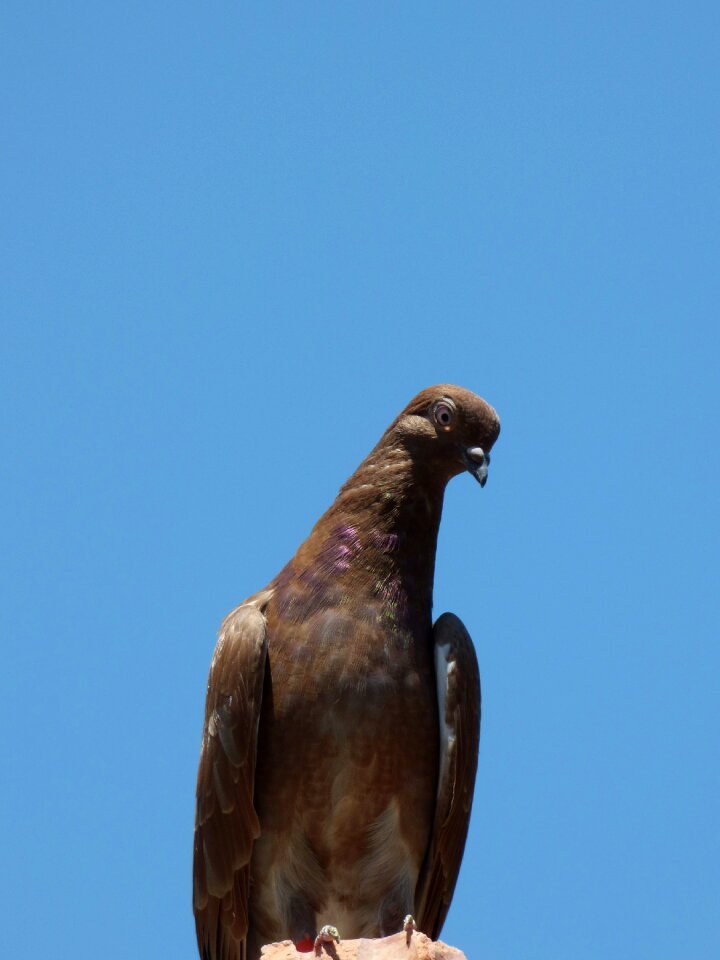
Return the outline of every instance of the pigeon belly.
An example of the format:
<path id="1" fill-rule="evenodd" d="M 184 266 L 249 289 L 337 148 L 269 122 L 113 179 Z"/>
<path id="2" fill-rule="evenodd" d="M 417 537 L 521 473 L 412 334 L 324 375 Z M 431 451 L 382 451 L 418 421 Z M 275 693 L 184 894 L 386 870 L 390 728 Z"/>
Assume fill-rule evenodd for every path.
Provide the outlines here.
<path id="1" fill-rule="evenodd" d="M 362 617 L 350 616 L 348 611 L 321 609 L 292 628 L 274 620 L 272 609 L 268 609 L 269 677 L 264 696 L 255 800 L 262 830 L 253 852 L 250 915 L 259 938 L 300 940 L 326 923 L 336 924 L 344 938 L 379 935 L 401 929 L 403 917 L 412 911 L 416 882 L 430 836 L 438 772 L 438 727 L 435 682 L 428 632 L 419 644 L 412 629 L 387 621 L 381 608 L 370 607 Z"/>

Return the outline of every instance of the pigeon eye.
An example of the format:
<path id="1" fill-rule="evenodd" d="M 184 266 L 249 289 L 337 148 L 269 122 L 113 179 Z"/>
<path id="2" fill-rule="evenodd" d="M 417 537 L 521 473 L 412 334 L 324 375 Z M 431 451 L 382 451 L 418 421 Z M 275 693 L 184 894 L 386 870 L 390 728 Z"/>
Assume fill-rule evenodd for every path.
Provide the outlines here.
<path id="1" fill-rule="evenodd" d="M 451 425 L 454 419 L 454 411 L 450 404 L 445 402 L 440 402 L 435 405 L 433 412 L 434 419 L 437 425 L 447 430 Z"/>

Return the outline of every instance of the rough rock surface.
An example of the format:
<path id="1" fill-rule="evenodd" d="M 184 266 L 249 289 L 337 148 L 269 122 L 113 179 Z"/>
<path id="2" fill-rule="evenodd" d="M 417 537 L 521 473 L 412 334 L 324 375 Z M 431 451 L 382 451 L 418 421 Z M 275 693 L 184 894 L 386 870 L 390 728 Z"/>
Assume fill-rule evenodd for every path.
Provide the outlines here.
<path id="1" fill-rule="evenodd" d="M 423 933 L 414 930 L 409 939 L 404 931 L 384 938 L 343 940 L 338 944 L 330 943 L 322 945 L 320 960 L 466 960 L 463 952 L 440 941 L 433 941 Z M 262 960 L 316 960 L 316 953 L 301 953 L 295 947 L 292 941 L 287 940 L 263 946 L 262 951 Z"/>

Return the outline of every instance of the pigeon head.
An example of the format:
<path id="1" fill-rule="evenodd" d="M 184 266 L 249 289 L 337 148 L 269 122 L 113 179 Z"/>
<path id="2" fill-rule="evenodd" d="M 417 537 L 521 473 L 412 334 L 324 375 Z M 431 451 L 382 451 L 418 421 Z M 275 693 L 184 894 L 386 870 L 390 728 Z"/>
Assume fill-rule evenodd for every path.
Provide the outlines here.
<path id="1" fill-rule="evenodd" d="M 444 384 L 425 389 L 411 401 L 386 432 L 401 440 L 412 452 L 415 459 L 422 459 L 447 480 L 465 470 L 471 473 L 483 487 L 486 483 L 491 449 L 500 432 L 500 421 L 494 409 L 478 395 L 458 386 Z"/>

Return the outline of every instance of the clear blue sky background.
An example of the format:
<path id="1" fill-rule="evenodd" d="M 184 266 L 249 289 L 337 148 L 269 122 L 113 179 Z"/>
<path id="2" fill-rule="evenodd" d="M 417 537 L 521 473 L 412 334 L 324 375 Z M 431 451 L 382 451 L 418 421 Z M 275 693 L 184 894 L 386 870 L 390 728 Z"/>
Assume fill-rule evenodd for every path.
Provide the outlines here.
<path id="1" fill-rule="evenodd" d="M 274 576 L 394 415 L 422 387 L 445 380 L 473 388 L 497 407 L 504 423 L 485 491 L 465 475 L 448 489 L 438 557 L 435 608 L 462 615 L 477 645 L 485 693 L 479 781 L 467 853 L 444 937 L 478 960 L 720 956 L 718 689 L 718 293 L 720 28 L 717 3 L 100 3 L 5 3 L 0 12 L 3 453 L 0 464 L 2 621 L 0 902 L 3 956 L 16 958 L 194 958 L 190 874 L 194 787 L 207 670 L 218 624 L 228 609 Z"/>

